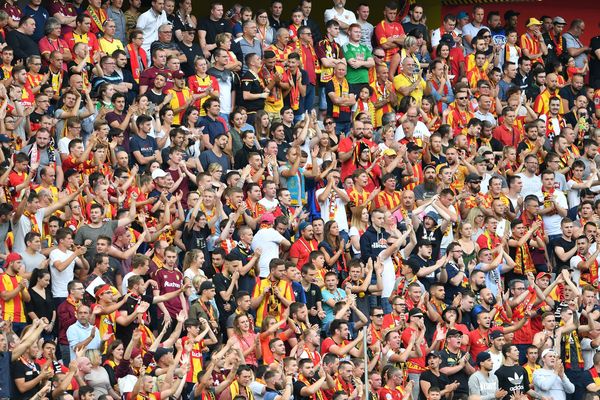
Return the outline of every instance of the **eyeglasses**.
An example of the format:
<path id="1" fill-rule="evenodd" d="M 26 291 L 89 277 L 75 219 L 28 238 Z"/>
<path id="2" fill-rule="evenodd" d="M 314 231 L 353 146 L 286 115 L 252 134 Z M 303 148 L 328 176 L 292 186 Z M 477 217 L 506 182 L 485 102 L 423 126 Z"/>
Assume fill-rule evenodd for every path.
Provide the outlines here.
<path id="1" fill-rule="evenodd" d="M 483 35 L 483 38 L 486 39 L 491 39 L 491 35 Z"/>
<path id="2" fill-rule="evenodd" d="M 406 306 L 406 304 L 404 303 L 395 303 L 394 306 Z"/>
<path id="3" fill-rule="evenodd" d="M 466 95 L 465 97 L 457 97 L 458 100 L 466 100 L 467 99 Z"/>

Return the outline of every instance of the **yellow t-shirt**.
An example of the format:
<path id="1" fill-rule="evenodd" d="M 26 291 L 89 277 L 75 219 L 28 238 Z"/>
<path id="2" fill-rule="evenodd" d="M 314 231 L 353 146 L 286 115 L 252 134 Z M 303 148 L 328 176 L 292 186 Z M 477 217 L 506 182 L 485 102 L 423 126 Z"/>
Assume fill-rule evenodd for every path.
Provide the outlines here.
<path id="1" fill-rule="evenodd" d="M 418 85 L 410 94 L 416 101 L 419 106 L 420 106 L 426 86 L 426 82 L 419 76 L 410 78 L 403 74 L 399 74 L 393 78 L 393 86 L 397 93 L 399 103 L 404 96 L 400 92 L 400 88 L 411 86 L 418 78 Z"/>

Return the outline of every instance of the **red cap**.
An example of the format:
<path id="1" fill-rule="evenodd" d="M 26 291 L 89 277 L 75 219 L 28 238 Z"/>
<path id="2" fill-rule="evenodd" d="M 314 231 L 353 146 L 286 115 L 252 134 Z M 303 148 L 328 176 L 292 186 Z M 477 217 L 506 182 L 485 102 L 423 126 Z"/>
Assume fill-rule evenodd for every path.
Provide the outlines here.
<path id="1" fill-rule="evenodd" d="M 540 272 L 536 275 L 536 279 L 539 279 L 545 276 L 546 276 L 550 279 L 552 279 L 552 275 L 550 273 L 546 272 Z"/>
<path id="2" fill-rule="evenodd" d="M 185 77 L 185 75 L 183 71 L 179 70 L 171 73 L 171 74 L 174 79 L 184 79 Z"/>
<path id="3" fill-rule="evenodd" d="M 12 262 L 20 260 L 22 260 L 22 258 L 20 254 L 12 252 L 12 253 L 9 254 L 6 259 L 6 265 L 8 265 Z"/>
<path id="4" fill-rule="evenodd" d="M 141 352 L 139 348 L 134 348 L 131 353 L 130 360 L 132 360 L 136 358 L 137 356 L 141 355 Z"/>

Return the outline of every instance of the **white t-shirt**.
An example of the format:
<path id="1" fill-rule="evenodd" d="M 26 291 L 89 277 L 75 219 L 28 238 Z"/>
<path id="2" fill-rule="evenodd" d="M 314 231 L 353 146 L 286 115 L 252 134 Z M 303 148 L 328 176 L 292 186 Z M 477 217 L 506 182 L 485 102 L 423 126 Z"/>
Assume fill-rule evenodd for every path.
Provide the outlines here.
<path id="1" fill-rule="evenodd" d="M 516 174 L 521 177 L 523 186 L 522 185 L 521 196 L 525 199 L 529 195 L 537 195 L 538 199 L 543 200 L 543 196 L 541 192 L 542 184 L 540 176 L 535 175 L 531 178 L 522 173 Z"/>
<path id="2" fill-rule="evenodd" d="M 569 208 L 572 208 L 580 205 L 580 189 L 574 189 L 573 186 L 578 183 L 571 179 L 567 183 L 567 188 L 568 192 L 567 193 Z"/>
<path id="3" fill-rule="evenodd" d="M 266 278 L 269 274 L 269 264 L 271 260 L 280 256 L 279 245 L 285 238 L 273 228 L 268 228 L 264 229 L 261 229 L 254 235 L 251 246 L 253 250 L 261 247 L 262 253 L 259 259 L 260 278 Z"/>
<path id="4" fill-rule="evenodd" d="M 416 125 L 413 133 L 413 137 L 420 139 L 426 138 L 430 138 L 431 133 L 427 127 L 422 121 L 418 121 Z M 405 137 L 402 125 L 400 125 L 395 131 L 394 140 L 399 141 Z"/>
<path id="5" fill-rule="evenodd" d="M 327 9 L 324 13 L 324 17 L 325 23 L 337 17 L 337 20 L 349 25 L 357 22 L 355 15 L 352 11 L 345 9 L 340 15 L 334 8 L 330 8 L 332 9 Z M 348 36 L 345 30 L 340 29 L 339 36 L 334 40 L 341 46 L 343 46 L 349 42 Z"/>
<path id="6" fill-rule="evenodd" d="M 18 253 L 24 253 L 26 248 L 24 238 L 26 234 L 32 230 L 32 224 L 29 218 L 22 215 L 15 226 L 13 223 L 13 233 L 14 237 L 13 242 L 13 252 Z M 45 208 L 41 208 L 34 216 L 38 226 L 41 232 L 42 237 L 44 236 L 43 227 L 43 221 L 45 212 Z"/>
<path id="7" fill-rule="evenodd" d="M 349 229 L 346 211 L 345 208 L 345 202 L 338 196 L 336 196 L 336 204 L 337 208 L 334 215 L 334 219 L 338 224 L 339 230 L 348 232 Z M 321 218 L 326 222 L 330 220 L 329 215 L 330 201 L 330 197 L 326 197 L 328 198 L 323 202 L 319 202 L 321 210 Z M 317 198 L 327 189 L 322 187 L 321 189 L 317 190 L 315 194 Z"/>
<path id="8" fill-rule="evenodd" d="M 266 210 L 269 210 L 275 208 L 279 203 L 277 199 L 270 200 L 264 197 L 263 197 L 258 203 L 263 206 Z"/>
<path id="9" fill-rule="evenodd" d="M 572 270 L 571 274 L 571 278 L 574 284 L 579 288 L 580 287 L 580 283 L 581 272 L 577 267 L 578 264 L 583 261 L 583 258 L 578 254 L 580 253 L 576 253 L 576 255 L 571 258 L 570 261 L 570 266 Z M 590 253 L 589 255 L 593 254 L 592 251 L 591 253 L 592 249 L 591 247 L 589 251 Z M 596 258 L 599 263 L 600 261 L 600 256 Z M 594 247 L 594 253 L 596 249 Z"/>
<path id="10" fill-rule="evenodd" d="M 553 215 L 543 215 L 542 217 L 544 225 L 544 229 L 549 236 L 556 235 L 561 235 L 562 233 L 560 228 L 560 224 L 563 218 L 557 212 Z M 567 199 L 562 191 L 555 190 L 553 196 L 558 206 L 564 209 L 568 209 Z M 544 208 L 543 203 L 540 208 L 542 209 Z"/>
<path id="11" fill-rule="evenodd" d="M 57 298 L 66 298 L 68 294 L 67 286 L 69 282 L 73 280 L 74 276 L 75 259 L 62 271 L 57 270 L 54 265 L 55 262 L 63 262 L 69 258 L 73 253 L 70 249 L 64 252 L 57 248 L 52 251 L 49 256 L 50 274 L 51 272 L 51 288 L 53 297 Z"/>
<path id="12" fill-rule="evenodd" d="M 58 149 L 61 154 L 63 154 L 68 155 L 69 153 L 68 147 L 72 139 L 71 138 L 63 137 L 58 142 Z"/>

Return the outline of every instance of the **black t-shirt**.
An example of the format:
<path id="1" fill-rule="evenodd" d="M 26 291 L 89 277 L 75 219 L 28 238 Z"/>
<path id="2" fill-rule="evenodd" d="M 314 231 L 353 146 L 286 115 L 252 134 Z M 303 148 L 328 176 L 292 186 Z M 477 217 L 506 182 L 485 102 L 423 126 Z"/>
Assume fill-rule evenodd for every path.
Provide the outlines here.
<path id="1" fill-rule="evenodd" d="M 231 33 L 231 29 L 230 25 L 226 20 L 222 18 L 218 21 L 214 21 L 209 18 L 204 18 L 199 21 L 198 31 L 206 31 L 205 39 L 207 44 L 214 44 L 215 42 L 216 35 L 222 33 L 227 32 Z"/>
<path id="2" fill-rule="evenodd" d="M 242 92 L 248 92 L 252 94 L 259 94 L 264 93 L 264 89 L 260 82 L 258 77 L 251 71 L 247 71 L 243 76 L 241 84 Z M 264 109 L 265 99 L 263 98 L 252 100 L 243 100 L 243 104 L 249 112 L 255 112 L 259 110 Z"/>
<path id="3" fill-rule="evenodd" d="M 306 384 L 298 380 L 294 382 L 293 389 L 293 394 L 294 400 L 311 400 L 313 396 L 305 397 L 301 396 L 301 391 L 304 387 L 308 386 Z"/>
<path id="4" fill-rule="evenodd" d="M 33 381 L 40 373 L 40 368 L 33 360 L 30 364 L 26 364 L 19 359 L 11 364 L 11 376 L 13 380 L 24 378 L 25 382 Z M 26 392 L 22 393 L 15 387 L 12 394 L 11 399 L 26 400 L 31 398 L 41 389 L 40 385 L 36 385 Z"/>
<path id="5" fill-rule="evenodd" d="M 434 374 L 429 370 L 423 372 L 420 377 L 420 381 L 430 382 L 431 387 L 437 387 L 443 390 L 445 386 L 451 383 L 448 377 L 444 374 L 440 373 L 439 377 Z M 419 400 L 426 400 L 426 395 L 420 389 L 419 394 Z"/>
<path id="6" fill-rule="evenodd" d="M 322 302 L 322 293 L 317 284 L 311 283 L 308 289 L 304 289 L 305 295 L 306 305 L 309 311 L 312 307 L 316 308 L 317 302 Z M 311 324 L 320 324 L 320 320 L 317 316 L 313 316 L 309 315 L 309 320 Z"/>
<path id="7" fill-rule="evenodd" d="M 446 377 L 451 382 L 457 381 L 459 384 L 459 386 L 455 392 L 457 394 L 469 394 L 468 383 L 468 375 L 463 368 L 456 373 Z M 460 359 L 465 354 L 459 351 L 459 354 L 452 353 L 447 349 L 440 352 L 441 362 L 440 368 L 451 367 L 458 365 Z"/>
<path id="8" fill-rule="evenodd" d="M 155 105 L 157 105 L 161 104 L 164 100 L 166 96 L 163 92 L 158 94 L 151 90 L 147 90 L 144 95 L 147 97 L 149 102 Z"/>
<path id="9" fill-rule="evenodd" d="M 219 313 L 219 321 L 226 321 L 229 316 L 234 312 L 236 307 L 235 296 L 235 291 L 228 302 L 224 301 L 220 294 L 223 291 L 227 291 L 231 283 L 231 279 L 226 277 L 221 273 L 217 273 L 212 278 L 215 288 L 216 293 L 215 300 Z M 225 310 L 225 304 L 229 304 L 229 310 Z"/>
<path id="10" fill-rule="evenodd" d="M 130 340 L 133 334 L 134 330 L 138 327 L 137 318 L 127 326 L 123 326 L 117 323 L 116 337 L 124 342 L 126 342 Z M 120 310 L 125 311 L 130 315 L 134 313 L 136 308 L 138 304 L 138 300 L 132 297 L 129 297 L 126 302 L 121 308 Z M 141 297 L 140 301 L 145 301 L 152 305 L 153 299 L 152 291 L 147 291 L 145 295 Z M 149 311 L 146 312 L 149 314 Z"/>
<path id="11" fill-rule="evenodd" d="M 417 240 L 430 240 L 432 243 L 432 259 L 437 260 L 437 257 L 439 254 L 441 243 L 443 237 L 443 233 L 439 227 L 439 226 L 432 231 L 426 231 L 423 224 L 420 224 L 416 232 Z M 415 254 L 417 253 L 418 249 L 416 246 L 412 253 Z"/>
<path id="12" fill-rule="evenodd" d="M 576 245 L 575 240 L 567 241 L 561 236 L 551 242 L 551 246 L 554 250 L 558 247 L 562 248 L 565 253 L 573 249 Z M 570 260 L 562 261 L 559 257 L 555 255 L 555 264 L 557 269 L 557 273 L 561 271 L 566 268 L 566 269 L 570 269 Z"/>
<path id="13" fill-rule="evenodd" d="M 589 66 L 590 70 L 590 84 L 595 88 L 600 87 L 600 59 L 595 55 L 595 51 L 600 48 L 600 36 L 597 36 L 591 39 L 590 46 L 591 50 L 590 54 L 591 58 Z"/>
<path id="14" fill-rule="evenodd" d="M 528 374 L 523 367 L 519 366 L 520 365 L 508 366 L 502 365 L 495 373 L 498 379 L 499 388 L 507 391 L 507 395 L 502 400 L 508 400 L 516 391 L 520 391 L 521 393 L 525 393 L 530 389 L 530 384 Z"/>
<path id="15" fill-rule="evenodd" d="M 177 44 L 181 52 L 186 56 L 187 60 L 185 63 L 180 64 L 181 69 L 187 77 L 189 77 L 195 74 L 194 61 L 197 57 L 203 57 L 203 53 L 201 48 L 197 42 L 193 42 L 191 46 L 188 46 L 181 42 Z"/>
<path id="16" fill-rule="evenodd" d="M 182 232 L 182 240 L 185 246 L 187 251 L 195 249 L 200 250 L 204 253 L 206 261 L 210 259 L 210 255 L 208 251 L 207 240 L 211 233 L 210 229 L 207 225 L 199 230 L 190 229 L 186 229 L 184 225 Z"/>

